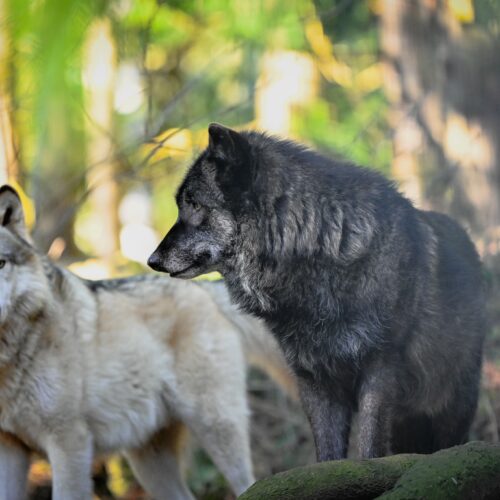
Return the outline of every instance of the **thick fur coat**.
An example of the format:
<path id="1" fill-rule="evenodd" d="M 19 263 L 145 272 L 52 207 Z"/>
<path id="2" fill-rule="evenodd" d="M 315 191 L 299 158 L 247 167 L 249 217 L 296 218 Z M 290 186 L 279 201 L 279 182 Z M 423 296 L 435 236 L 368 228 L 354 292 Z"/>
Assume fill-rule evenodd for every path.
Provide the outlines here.
<path id="1" fill-rule="evenodd" d="M 209 129 L 209 146 L 191 166 L 178 192 L 179 219 L 150 259 L 151 267 L 185 279 L 216 268 L 224 275 L 233 299 L 245 310 L 265 320 L 280 344 L 299 381 L 303 406 L 310 420 L 319 460 L 345 458 L 353 413 L 359 412 L 359 454 L 366 458 L 401 452 L 429 452 L 461 443 L 466 440 L 477 402 L 485 322 L 483 285 L 479 258 L 468 236 L 458 224 L 445 215 L 416 209 L 390 182 L 376 172 L 331 159 L 295 143 L 255 132 L 236 132 L 215 123 Z"/>
<path id="2" fill-rule="evenodd" d="M 0 500 L 19 500 L 24 498 L 30 451 L 47 455 L 53 470 L 53 499 L 58 500 L 88 500 L 91 496 L 91 463 L 94 456 L 114 452 L 124 452 L 138 480 L 155 499 L 192 499 L 181 473 L 185 434 L 189 430 L 196 436 L 238 495 L 254 481 L 249 446 L 245 354 L 262 365 L 269 366 L 276 379 L 293 391 L 294 384 L 281 353 L 260 321 L 238 311 L 230 302 L 223 283 L 198 284 L 151 276 L 96 282 L 82 280 L 35 251 L 26 232 L 19 198 L 11 188 L 4 186 L 0 194 Z"/>

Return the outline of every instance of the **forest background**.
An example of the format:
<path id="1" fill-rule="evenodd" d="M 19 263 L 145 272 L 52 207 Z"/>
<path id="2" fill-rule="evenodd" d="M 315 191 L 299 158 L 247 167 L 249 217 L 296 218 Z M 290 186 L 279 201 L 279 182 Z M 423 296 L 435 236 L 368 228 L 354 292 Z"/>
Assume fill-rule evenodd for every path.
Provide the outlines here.
<path id="1" fill-rule="evenodd" d="M 236 128 L 253 128 L 296 139 L 330 155 L 339 156 L 380 171 L 395 180 L 418 207 L 443 211 L 457 218 L 471 234 L 485 264 L 485 274 L 490 293 L 491 327 L 487 342 L 481 397 L 472 437 L 495 442 L 499 441 L 500 389 L 500 2 L 491 0 L 29 0 L 0 0 L 0 183 L 10 182 L 21 190 L 26 213 L 38 248 L 85 278 L 97 279 L 146 272 L 145 260 L 176 218 L 174 192 L 188 164 L 207 143 L 207 123 L 217 121 Z M 300 406 L 286 398 L 259 372 L 249 375 L 254 463 L 258 477 L 315 461 L 311 436 Z M 224 481 L 204 453 L 194 445 L 189 483 L 199 498 L 231 498 Z M 103 498 L 140 498 L 140 492 L 124 463 L 114 457 L 95 468 Z M 31 469 L 32 498 L 45 498 L 50 473 L 46 463 L 37 460 Z"/>

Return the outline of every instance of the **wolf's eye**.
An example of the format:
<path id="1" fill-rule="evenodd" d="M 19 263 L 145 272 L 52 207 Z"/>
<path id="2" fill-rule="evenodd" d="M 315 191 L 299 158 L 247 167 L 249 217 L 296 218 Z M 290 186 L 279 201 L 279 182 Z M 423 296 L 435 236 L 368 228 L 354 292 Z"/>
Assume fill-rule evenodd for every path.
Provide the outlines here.
<path id="1" fill-rule="evenodd" d="M 4 268 L 6 264 L 6 260 L 2 259 L 0 259 L 0 269 Z"/>
<path id="2" fill-rule="evenodd" d="M 201 204 L 200 204 L 197 202 L 193 201 L 191 204 L 192 207 L 194 211 L 198 211 L 202 209 Z"/>

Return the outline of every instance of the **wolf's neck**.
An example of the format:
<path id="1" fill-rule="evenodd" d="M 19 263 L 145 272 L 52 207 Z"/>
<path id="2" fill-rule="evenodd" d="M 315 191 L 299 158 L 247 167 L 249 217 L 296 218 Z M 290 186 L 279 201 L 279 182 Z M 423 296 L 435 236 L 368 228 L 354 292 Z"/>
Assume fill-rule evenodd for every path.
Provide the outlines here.
<path id="1" fill-rule="evenodd" d="M 15 391 L 19 386 L 27 372 L 23 367 L 27 368 L 35 357 L 39 349 L 41 343 L 46 335 L 45 326 L 47 322 L 45 308 L 41 307 L 28 313 L 19 312 L 13 313 L 9 319 L 0 327 L 0 396 L 4 396 L 8 392 Z"/>
<path id="2" fill-rule="evenodd" d="M 270 283 L 272 277 L 266 265 L 261 260 L 261 254 L 244 251 L 236 253 L 229 263 L 227 269 L 222 273 L 225 279 L 233 301 L 241 307 L 247 312 L 259 316 L 272 310 L 277 306 L 270 293 Z"/>

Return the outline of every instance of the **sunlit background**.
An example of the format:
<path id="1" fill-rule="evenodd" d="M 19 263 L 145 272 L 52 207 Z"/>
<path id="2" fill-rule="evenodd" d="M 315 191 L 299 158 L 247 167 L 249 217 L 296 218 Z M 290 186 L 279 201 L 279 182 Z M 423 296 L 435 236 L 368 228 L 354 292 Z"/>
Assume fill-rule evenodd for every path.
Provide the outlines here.
<path id="1" fill-rule="evenodd" d="M 38 247 L 80 275 L 94 279 L 145 272 L 145 261 L 177 216 L 173 194 L 188 164 L 207 143 L 207 123 L 217 121 L 236 128 L 261 129 L 300 140 L 331 155 L 339 156 L 384 172 L 420 207 L 437 209 L 457 217 L 471 233 L 485 262 L 487 280 L 491 289 L 492 333 L 488 342 L 484 387 L 473 437 L 498 441 L 500 406 L 500 371 L 496 368 L 500 352 L 500 244 L 500 2 L 493 0 L 0 0 L 0 181 L 9 182 L 22 190 L 25 209 Z M 313 460 L 309 430 L 300 409 L 272 388 L 263 376 L 255 373 L 250 379 L 255 469 L 258 477 Z M 222 478 L 202 453 L 194 451 L 189 483 L 200 498 L 230 498 Z M 101 497 L 141 498 L 138 490 L 118 458 L 107 463 L 109 491 Z M 42 498 L 49 469 L 39 461 L 31 471 L 36 498 Z"/>

